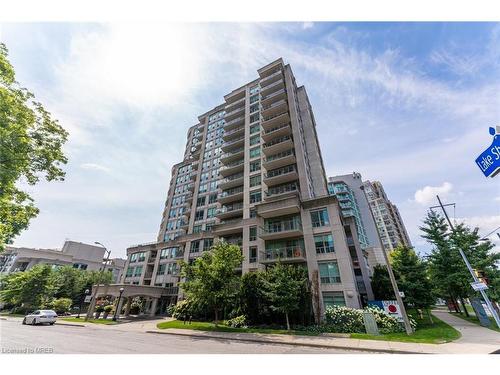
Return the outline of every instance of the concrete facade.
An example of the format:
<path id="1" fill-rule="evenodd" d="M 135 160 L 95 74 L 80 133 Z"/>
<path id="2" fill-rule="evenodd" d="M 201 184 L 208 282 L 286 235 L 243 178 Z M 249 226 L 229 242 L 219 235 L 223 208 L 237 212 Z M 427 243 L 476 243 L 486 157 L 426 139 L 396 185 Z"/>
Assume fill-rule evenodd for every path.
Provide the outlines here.
<path id="1" fill-rule="evenodd" d="M 28 270 L 38 264 L 47 264 L 55 266 L 71 266 L 78 269 L 87 270 L 99 270 L 103 265 L 105 250 L 101 247 L 73 241 L 65 241 L 61 250 L 55 249 L 45 249 L 18 247 L 7 246 L 5 250 L 0 256 L 0 273 L 4 274 L 14 272 L 20 272 Z M 119 281 L 125 264 L 125 259 L 111 259 L 107 267 L 114 275 L 113 280 Z"/>
<path id="2" fill-rule="evenodd" d="M 341 216 L 337 199 L 328 194 L 327 183 L 312 110 L 305 88 L 297 85 L 291 67 L 279 59 L 258 70 L 259 78 L 225 95 L 225 102 L 197 118 L 199 122 L 189 128 L 183 162 L 174 165 L 157 241 L 130 247 L 122 281 L 126 285 L 155 286 L 169 289 L 172 293 L 162 296 L 173 304 L 179 296 L 176 292 L 179 278 L 177 262 L 181 259 L 188 262 L 199 256 L 215 242 L 221 240 L 241 246 L 244 260 L 238 272 L 244 273 L 272 266 L 278 259 L 284 263 L 299 264 L 307 267 L 313 290 L 314 315 L 319 318 L 324 312 L 325 306 L 335 304 L 360 307 L 362 302 L 353 263 L 359 260 L 357 250 L 350 251 L 346 234 L 347 224 Z M 352 236 L 349 241 L 357 242 L 357 236 Z"/>

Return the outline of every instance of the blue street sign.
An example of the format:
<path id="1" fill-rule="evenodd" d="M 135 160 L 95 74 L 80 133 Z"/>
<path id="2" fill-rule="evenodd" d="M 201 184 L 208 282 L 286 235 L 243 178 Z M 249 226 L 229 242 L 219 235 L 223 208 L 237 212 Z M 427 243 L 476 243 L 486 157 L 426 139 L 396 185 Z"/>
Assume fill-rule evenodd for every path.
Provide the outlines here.
<path id="1" fill-rule="evenodd" d="M 476 160 L 476 164 L 478 165 L 485 177 L 493 177 L 500 172 L 500 134 L 497 133 L 494 128 L 489 128 L 490 134 L 494 136 L 492 144 L 484 151 L 482 152 Z"/>

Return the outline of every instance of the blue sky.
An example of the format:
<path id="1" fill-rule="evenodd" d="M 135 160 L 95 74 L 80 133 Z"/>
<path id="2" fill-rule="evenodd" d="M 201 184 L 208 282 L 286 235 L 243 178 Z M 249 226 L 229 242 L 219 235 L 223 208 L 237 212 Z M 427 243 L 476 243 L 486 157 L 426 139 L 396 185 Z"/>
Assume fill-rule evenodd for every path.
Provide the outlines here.
<path id="1" fill-rule="evenodd" d="M 110 248 L 114 256 L 123 256 L 128 245 L 155 240 L 159 226 L 172 166 L 182 158 L 187 128 L 196 123 L 198 115 L 221 103 L 226 93 L 257 77 L 257 69 L 280 56 L 291 65 L 298 82 L 306 87 L 315 113 L 323 156 L 328 176 L 359 171 L 365 179 L 381 180 L 391 200 L 398 205 L 415 247 L 423 252 L 429 247 L 420 239 L 418 228 L 428 206 L 436 204 L 434 197 L 437 191 L 447 202 L 456 202 L 457 208 L 451 214 L 473 226 L 480 225 L 480 233 L 485 234 L 500 225 L 500 180 L 484 178 L 473 160 L 492 142 L 487 127 L 500 124 L 500 24 L 487 23 L 306 23 L 210 24 L 133 23 L 123 24 L 79 24 L 59 23 L 23 24 L 5 23 L 0 26 L 0 40 L 7 45 L 19 82 L 31 89 L 71 134 L 65 149 L 69 158 L 66 181 L 62 183 L 44 183 L 28 188 L 41 211 L 28 230 L 16 239 L 15 246 L 60 247 L 66 238 L 84 242 L 100 241 Z"/>

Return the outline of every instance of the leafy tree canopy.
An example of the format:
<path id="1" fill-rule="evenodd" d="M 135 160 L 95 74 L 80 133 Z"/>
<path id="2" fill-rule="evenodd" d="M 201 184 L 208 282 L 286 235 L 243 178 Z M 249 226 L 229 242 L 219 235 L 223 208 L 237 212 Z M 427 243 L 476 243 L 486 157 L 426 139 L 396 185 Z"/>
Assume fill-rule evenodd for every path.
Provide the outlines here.
<path id="1" fill-rule="evenodd" d="M 11 243 L 14 237 L 27 228 L 31 219 L 37 216 L 38 212 L 33 200 L 28 194 L 17 187 L 19 183 L 34 185 L 43 177 L 48 181 L 64 181 L 65 172 L 60 167 L 68 162 L 64 154 L 62 148 L 67 139 L 68 134 L 43 106 L 40 102 L 36 101 L 33 94 L 16 82 L 14 69 L 8 59 L 8 51 L 4 44 L 0 42 L 0 252 L 6 244 Z"/>

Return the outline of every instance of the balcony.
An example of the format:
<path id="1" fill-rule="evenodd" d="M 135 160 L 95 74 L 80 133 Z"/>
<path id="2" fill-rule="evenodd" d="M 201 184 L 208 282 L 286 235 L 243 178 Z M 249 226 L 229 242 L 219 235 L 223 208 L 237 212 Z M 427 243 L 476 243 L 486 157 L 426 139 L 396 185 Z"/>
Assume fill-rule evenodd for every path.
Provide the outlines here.
<path id="1" fill-rule="evenodd" d="M 263 88 L 278 80 L 283 78 L 282 70 L 280 69 L 278 70 L 264 78 L 260 80 L 260 84 L 261 88 Z"/>
<path id="2" fill-rule="evenodd" d="M 277 114 L 282 113 L 288 110 L 288 106 L 287 101 L 286 99 L 282 99 L 265 107 L 262 107 L 261 112 L 263 118 L 268 118 Z"/>
<path id="3" fill-rule="evenodd" d="M 273 92 L 266 96 L 261 96 L 261 104 L 264 108 L 265 107 L 273 103 L 286 98 L 286 90 L 283 88 L 279 90 L 274 92 Z"/>
<path id="4" fill-rule="evenodd" d="M 226 103 L 225 109 L 226 113 L 228 113 L 234 110 L 237 106 L 242 105 L 244 106 L 245 101 L 245 97 L 243 97 L 231 103 L 227 104 Z"/>
<path id="5" fill-rule="evenodd" d="M 238 138 L 245 135 L 244 134 L 245 128 L 243 127 L 239 127 L 224 133 L 222 137 L 225 142 L 227 142 L 235 138 Z"/>
<path id="6" fill-rule="evenodd" d="M 291 136 L 287 135 L 282 137 L 274 139 L 272 141 L 264 143 L 263 148 L 263 153 L 267 156 L 279 153 L 289 149 L 293 147 L 294 145 Z"/>
<path id="7" fill-rule="evenodd" d="M 166 287 L 168 288 L 164 288 L 163 295 L 172 296 L 177 296 L 179 291 L 179 287 Z"/>
<path id="8" fill-rule="evenodd" d="M 187 202 L 192 202 L 193 198 L 193 194 L 191 191 L 189 192 L 184 196 L 186 197 L 185 200 Z"/>
<path id="9" fill-rule="evenodd" d="M 267 157 L 263 161 L 263 167 L 267 170 L 275 169 L 287 165 L 296 163 L 296 159 L 293 148 Z"/>
<path id="10" fill-rule="evenodd" d="M 276 186 L 268 189 L 266 193 L 266 197 L 269 198 L 274 198 L 282 196 L 287 194 L 294 193 L 298 193 L 299 189 L 298 183 L 294 183 L 283 185 Z"/>
<path id="11" fill-rule="evenodd" d="M 290 237 L 295 237 L 302 236 L 303 233 L 300 219 L 298 216 L 291 218 L 282 220 L 278 220 L 274 219 L 270 222 L 267 222 L 264 228 L 261 228 L 260 237 L 265 240 L 269 240 L 280 239 Z"/>
<path id="12" fill-rule="evenodd" d="M 289 247 L 285 247 L 273 249 L 267 249 L 263 252 L 260 253 L 260 263 L 273 263 L 278 261 L 283 262 L 291 263 L 296 262 L 305 262 L 306 260 L 305 251 L 302 247 L 298 246 Z"/>
<path id="13" fill-rule="evenodd" d="M 246 117 L 242 116 L 231 120 L 231 121 L 226 122 L 224 126 L 225 131 L 229 131 L 239 126 L 244 125 L 245 119 L 245 118 Z"/>
<path id="14" fill-rule="evenodd" d="M 231 175 L 219 181 L 219 187 L 223 190 L 238 186 L 243 184 L 244 173 L 236 173 L 238 174 Z"/>
<path id="15" fill-rule="evenodd" d="M 239 202 L 231 205 L 227 205 L 217 210 L 216 215 L 216 217 L 223 220 L 239 216 L 241 217 L 243 213 L 243 202 Z"/>
<path id="16" fill-rule="evenodd" d="M 280 168 L 269 171 L 264 175 L 264 182 L 268 187 L 277 185 L 292 181 L 297 180 L 299 176 L 298 177 L 297 169 L 295 165 L 290 165 L 285 167 Z"/>
<path id="17" fill-rule="evenodd" d="M 287 110 L 283 112 L 279 113 L 273 115 L 269 117 L 263 118 L 261 125 L 264 131 L 266 131 L 280 126 L 281 125 L 289 124 L 290 122 L 290 116 Z"/>
<path id="18" fill-rule="evenodd" d="M 242 172 L 244 168 L 244 161 L 245 160 L 241 159 L 236 161 L 225 165 L 220 168 L 220 173 L 222 177 L 226 177 L 230 175 L 235 174 L 239 172 Z"/>
<path id="19" fill-rule="evenodd" d="M 244 147 L 240 147 L 240 148 L 226 152 L 221 155 L 221 162 L 226 165 L 235 160 L 237 160 L 243 158 L 244 154 Z"/>
<path id="20" fill-rule="evenodd" d="M 223 191 L 223 192 L 218 195 L 218 202 L 222 204 L 228 203 L 231 202 L 243 200 L 243 193 L 244 191 L 243 186 L 239 186 L 241 187 L 238 187 Z"/>
<path id="21" fill-rule="evenodd" d="M 225 116 L 224 117 L 226 121 L 229 121 L 239 115 L 244 115 L 245 107 L 244 103 L 241 107 L 238 107 L 233 110 L 230 112 L 226 112 Z"/>
<path id="22" fill-rule="evenodd" d="M 243 147 L 244 145 L 244 141 L 245 137 L 243 136 L 238 138 L 237 138 L 228 142 L 225 142 L 221 147 L 222 151 L 227 151 L 233 148 L 238 147 Z"/>
<path id="23" fill-rule="evenodd" d="M 242 234 L 243 230 L 242 225 L 242 219 L 240 218 L 235 218 L 237 219 L 224 220 L 214 226 L 214 233 L 219 236 L 222 236 L 234 234 Z"/>
<path id="24" fill-rule="evenodd" d="M 292 134 L 292 129 L 289 123 L 284 125 L 279 125 L 273 128 L 267 130 L 262 134 L 262 138 L 265 142 L 269 142 L 270 141 L 274 138 Z"/>
<path id="25" fill-rule="evenodd" d="M 196 171 L 197 170 L 199 166 L 199 162 L 198 160 L 194 160 L 191 164 L 191 167 L 193 171 Z"/>
<path id="26" fill-rule="evenodd" d="M 278 80 L 264 87 L 261 87 L 260 94 L 261 92 L 262 97 L 266 97 L 275 92 L 278 90 L 284 89 L 285 85 L 283 78 Z"/>
<path id="27" fill-rule="evenodd" d="M 256 206 L 258 215 L 264 218 L 278 217 L 293 214 L 300 213 L 300 202 L 298 196 L 292 196 L 290 197 L 285 197 L 281 199 L 268 202 L 269 201 L 264 201 Z"/>
<path id="28" fill-rule="evenodd" d="M 194 183 L 191 183 L 187 185 L 187 191 L 193 192 L 195 187 Z"/>

